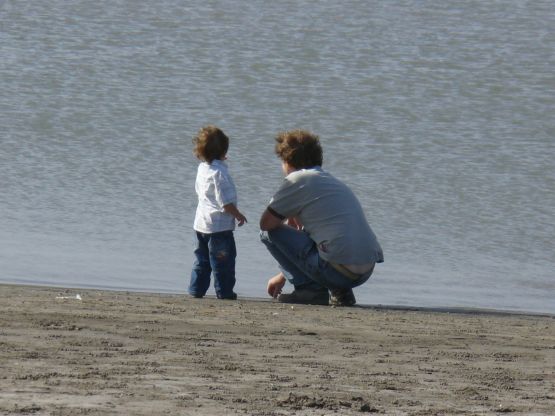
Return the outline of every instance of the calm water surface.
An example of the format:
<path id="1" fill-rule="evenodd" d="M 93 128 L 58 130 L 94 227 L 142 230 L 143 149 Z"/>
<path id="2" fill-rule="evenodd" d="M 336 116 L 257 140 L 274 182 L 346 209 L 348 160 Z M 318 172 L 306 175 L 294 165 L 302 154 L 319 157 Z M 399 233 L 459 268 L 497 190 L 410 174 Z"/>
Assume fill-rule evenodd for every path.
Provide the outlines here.
<path id="1" fill-rule="evenodd" d="M 383 247 L 386 259 L 370 282 L 355 291 L 360 303 L 429 306 L 466 306 L 555 313 L 555 70 L 555 10 L 551 1 L 458 2 L 454 1 L 331 2 L 277 1 L 99 1 L 95 2 L 35 1 L 17 2 L 0 0 L 0 281 L 7 282 L 184 293 L 192 262 L 195 160 L 191 152 L 191 138 L 202 124 L 215 123 L 232 137 L 228 163 L 238 188 L 240 207 L 251 223 L 235 232 L 238 246 L 238 293 L 243 296 L 265 296 L 266 279 L 277 272 L 275 263 L 258 240 L 258 218 L 281 180 L 280 165 L 273 153 L 273 136 L 281 130 L 301 127 L 319 133 L 324 147 L 324 167 L 354 188 Z"/>

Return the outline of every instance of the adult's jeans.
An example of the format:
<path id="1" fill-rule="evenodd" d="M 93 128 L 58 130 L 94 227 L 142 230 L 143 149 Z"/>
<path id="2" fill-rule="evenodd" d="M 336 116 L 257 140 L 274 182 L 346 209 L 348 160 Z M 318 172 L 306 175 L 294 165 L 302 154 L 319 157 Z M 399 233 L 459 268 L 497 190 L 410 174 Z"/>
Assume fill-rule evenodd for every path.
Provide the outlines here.
<path id="1" fill-rule="evenodd" d="M 288 226 L 283 225 L 269 231 L 261 231 L 260 236 L 261 240 L 266 246 L 271 254 L 277 261 L 281 270 L 288 281 L 297 288 L 303 288 L 313 290 L 320 290 L 324 287 L 330 289 L 351 289 L 364 283 L 370 277 L 371 272 L 362 275 L 356 279 L 352 279 L 339 272 L 328 262 L 320 256 L 316 244 L 307 233 Z"/>
<path id="2" fill-rule="evenodd" d="M 210 275 L 214 274 L 214 286 L 217 297 L 222 299 L 229 298 L 233 298 L 234 294 L 233 289 L 236 282 L 235 274 L 236 246 L 232 230 L 214 233 L 208 234 L 196 232 L 196 247 L 194 251 L 195 257 L 195 261 L 192 269 L 190 283 L 188 291 L 190 295 L 197 297 L 203 297 L 206 293 L 210 285 Z"/>

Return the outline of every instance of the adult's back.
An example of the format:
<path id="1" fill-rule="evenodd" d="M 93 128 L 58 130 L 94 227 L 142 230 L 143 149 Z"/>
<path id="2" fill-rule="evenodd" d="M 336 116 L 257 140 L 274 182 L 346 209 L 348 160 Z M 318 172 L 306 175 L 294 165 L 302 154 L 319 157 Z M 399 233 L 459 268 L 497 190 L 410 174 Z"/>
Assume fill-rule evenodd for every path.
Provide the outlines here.
<path id="1" fill-rule="evenodd" d="M 374 233 L 368 223 L 359 201 L 348 186 L 320 167 L 296 170 L 288 175 L 270 202 L 269 207 L 285 218 L 292 217 L 298 217 L 305 230 L 316 244 L 322 258 L 328 261 L 341 264 L 363 264 L 383 261 L 383 253 Z"/>

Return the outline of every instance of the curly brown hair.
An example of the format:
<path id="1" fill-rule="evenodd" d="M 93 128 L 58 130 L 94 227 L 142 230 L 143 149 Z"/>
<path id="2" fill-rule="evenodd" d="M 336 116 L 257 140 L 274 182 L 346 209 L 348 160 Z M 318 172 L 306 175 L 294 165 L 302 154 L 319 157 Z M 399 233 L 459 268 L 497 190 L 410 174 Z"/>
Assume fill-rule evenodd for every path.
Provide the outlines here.
<path id="1" fill-rule="evenodd" d="M 276 140 L 275 151 L 276 155 L 283 161 L 287 163 L 295 169 L 301 169 L 316 166 L 322 166 L 323 160 L 323 153 L 318 136 L 307 131 L 298 129 L 293 131 L 280 132 L 275 139 Z"/>
<path id="2" fill-rule="evenodd" d="M 196 157 L 200 160 L 210 163 L 214 160 L 223 158 L 227 153 L 229 146 L 229 138 L 224 134 L 222 130 L 212 125 L 208 125 L 201 128 L 198 133 L 193 139 L 194 148 L 193 152 Z"/>

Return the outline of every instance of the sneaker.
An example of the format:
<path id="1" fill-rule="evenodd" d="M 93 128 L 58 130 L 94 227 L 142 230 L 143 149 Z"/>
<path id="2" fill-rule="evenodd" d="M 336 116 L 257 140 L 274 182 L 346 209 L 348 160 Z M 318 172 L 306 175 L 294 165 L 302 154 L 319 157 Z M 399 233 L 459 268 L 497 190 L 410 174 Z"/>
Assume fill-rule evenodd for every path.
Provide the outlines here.
<path id="1" fill-rule="evenodd" d="M 317 291 L 302 289 L 295 289 L 292 293 L 279 295 L 277 299 L 280 303 L 306 304 L 317 305 L 329 305 L 329 297 L 327 289 Z"/>
<path id="2" fill-rule="evenodd" d="M 356 304 L 356 300 L 352 289 L 334 289 L 330 291 L 330 304 L 333 306 L 352 306 Z"/>

